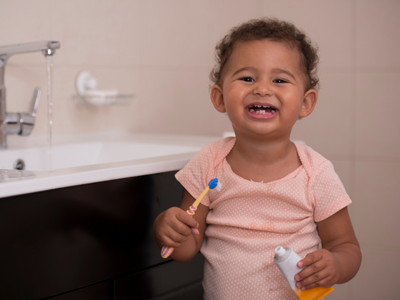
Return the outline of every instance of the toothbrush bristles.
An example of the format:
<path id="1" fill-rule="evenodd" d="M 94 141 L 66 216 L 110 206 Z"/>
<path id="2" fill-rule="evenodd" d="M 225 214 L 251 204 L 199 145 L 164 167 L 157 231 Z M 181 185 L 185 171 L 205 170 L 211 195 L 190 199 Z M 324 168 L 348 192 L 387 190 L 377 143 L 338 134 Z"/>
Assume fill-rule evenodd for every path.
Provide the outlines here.
<path id="1" fill-rule="evenodd" d="M 215 190 L 219 192 L 220 190 L 221 192 L 222 186 L 221 182 L 218 182 L 217 187 L 216 185 Z"/>

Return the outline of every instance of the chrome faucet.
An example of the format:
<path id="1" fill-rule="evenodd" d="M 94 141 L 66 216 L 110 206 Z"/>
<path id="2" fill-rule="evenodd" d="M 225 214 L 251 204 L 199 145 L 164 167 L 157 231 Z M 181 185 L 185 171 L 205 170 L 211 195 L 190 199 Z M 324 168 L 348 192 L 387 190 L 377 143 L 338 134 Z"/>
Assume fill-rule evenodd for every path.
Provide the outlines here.
<path id="1" fill-rule="evenodd" d="M 6 62 L 10 56 L 16 54 L 41 51 L 45 56 L 53 55 L 56 49 L 60 48 L 60 43 L 56 41 L 43 41 L 41 42 L 36 42 L 19 44 L 4 46 L 0 46 L 0 150 L 7 148 L 7 135 L 12 134 L 17 134 L 25 136 L 30 134 L 33 128 L 35 121 L 36 113 L 39 102 L 41 91 L 38 87 L 35 90 L 30 105 L 29 109 L 27 113 L 6 113 L 6 92 L 4 84 L 4 74 Z"/>

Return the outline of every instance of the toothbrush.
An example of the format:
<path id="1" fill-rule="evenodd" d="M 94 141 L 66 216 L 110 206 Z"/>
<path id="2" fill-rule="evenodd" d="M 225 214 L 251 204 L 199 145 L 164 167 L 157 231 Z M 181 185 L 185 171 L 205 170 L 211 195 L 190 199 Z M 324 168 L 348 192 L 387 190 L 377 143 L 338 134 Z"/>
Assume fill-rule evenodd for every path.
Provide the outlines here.
<path id="1" fill-rule="evenodd" d="M 215 178 L 211 180 L 210 181 L 205 189 L 195 201 L 189 208 L 186 212 L 191 216 L 193 216 L 194 215 L 197 208 L 203 198 L 207 193 L 210 189 L 212 189 L 216 188 L 217 191 L 220 191 L 222 187 L 222 184 L 218 182 L 218 178 Z M 173 247 L 162 246 L 161 253 L 162 258 L 167 258 L 173 253 L 174 249 Z"/>

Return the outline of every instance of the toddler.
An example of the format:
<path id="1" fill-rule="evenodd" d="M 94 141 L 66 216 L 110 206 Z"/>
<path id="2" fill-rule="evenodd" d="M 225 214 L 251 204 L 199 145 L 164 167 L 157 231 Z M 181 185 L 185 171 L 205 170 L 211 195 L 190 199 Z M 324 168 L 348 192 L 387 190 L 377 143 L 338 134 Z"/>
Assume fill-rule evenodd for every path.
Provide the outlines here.
<path id="1" fill-rule="evenodd" d="M 291 130 L 297 120 L 311 114 L 317 102 L 318 79 L 316 73 L 318 58 L 315 48 L 307 37 L 292 24 L 274 19 L 264 18 L 250 21 L 232 29 L 217 45 L 217 63 L 210 76 L 214 84 L 211 89 L 210 97 L 216 111 L 227 114 L 236 136 L 219 140 L 204 147 L 175 177 L 185 187 L 179 208 L 174 206 L 159 215 L 154 222 L 154 234 L 160 248 L 164 245 L 176 248 L 170 258 L 179 261 L 187 261 L 194 258 L 200 250 L 205 258 L 203 286 L 205 299 L 297 299 L 273 261 L 274 249 L 278 246 L 289 246 L 303 258 L 297 265 L 302 269 L 295 277 L 297 287 L 304 290 L 320 286 L 329 287 L 337 283 L 345 283 L 355 276 L 361 263 L 360 247 L 352 227 L 347 208 L 351 201 L 333 167 L 332 163 L 307 146 L 290 141 Z M 210 180 L 217 177 L 223 188 L 219 191 L 213 189 L 205 196 L 192 218 L 185 212 L 205 188 Z"/>

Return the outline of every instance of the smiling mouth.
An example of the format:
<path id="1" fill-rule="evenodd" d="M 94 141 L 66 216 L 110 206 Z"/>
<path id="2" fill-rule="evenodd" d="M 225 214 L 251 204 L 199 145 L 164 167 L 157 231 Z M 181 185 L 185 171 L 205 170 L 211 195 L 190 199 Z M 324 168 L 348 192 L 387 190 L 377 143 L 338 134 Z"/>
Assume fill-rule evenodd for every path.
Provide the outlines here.
<path id="1" fill-rule="evenodd" d="M 275 114 L 277 110 L 276 108 L 270 106 L 262 105 L 251 105 L 247 108 L 250 113 L 261 114 L 259 115 L 270 114 Z"/>

